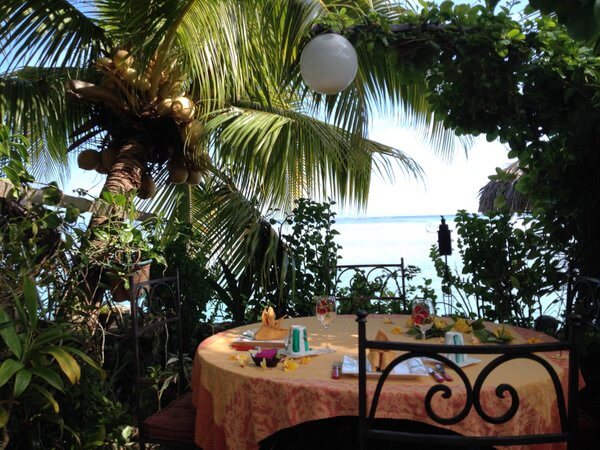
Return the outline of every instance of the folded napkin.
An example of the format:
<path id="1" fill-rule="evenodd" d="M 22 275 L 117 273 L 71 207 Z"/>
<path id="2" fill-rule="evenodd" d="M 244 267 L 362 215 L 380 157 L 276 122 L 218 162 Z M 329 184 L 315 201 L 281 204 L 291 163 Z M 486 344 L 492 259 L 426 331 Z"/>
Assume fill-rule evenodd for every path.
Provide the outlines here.
<path id="1" fill-rule="evenodd" d="M 371 364 L 372 370 L 373 372 L 378 371 L 383 371 L 393 360 L 396 356 L 394 351 L 387 350 L 370 349 L 367 357 Z M 379 341 L 389 341 L 389 340 L 386 334 L 380 330 L 379 330 L 374 340 Z"/>
<path id="2" fill-rule="evenodd" d="M 272 307 L 269 307 L 263 310 L 261 320 L 262 320 L 262 324 L 255 334 L 253 339 L 262 340 L 283 339 L 288 335 L 289 329 L 281 327 L 280 323 L 285 317 L 285 316 L 278 320 L 276 318 L 275 313 Z"/>

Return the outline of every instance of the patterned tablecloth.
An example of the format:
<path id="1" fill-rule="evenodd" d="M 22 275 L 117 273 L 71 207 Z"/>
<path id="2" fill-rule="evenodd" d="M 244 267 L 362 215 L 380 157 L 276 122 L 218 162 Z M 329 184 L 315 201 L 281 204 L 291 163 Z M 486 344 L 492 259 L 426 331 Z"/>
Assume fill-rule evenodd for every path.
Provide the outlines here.
<path id="1" fill-rule="evenodd" d="M 238 328 L 214 335 L 200 344 L 195 355 L 192 379 L 192 385 L 197 413 L 195 429 L 195 443 L 205 450 L 220 449 L 243 450 L 257 449 L 260 441 L 275 432 L 305 422 L 339 416 L 358 416 L 358 382 L 355 376 L 343 376 L 338 380 L 331 379 L 332 364 L 342 361 L 344 355 L 357 356 L 357 326 L 354 316 L 338 316 L 329 329 L 325 330 L 314 317 L 288 319 L 284 321 L 284 328 L 296 324 L 307 326 L 311 348 L 328 346 L 337 352 L 311 357 L 307 364 L 299 364 L 295 370 L 284 372 L 281 362 L 276 368 L 262 369 L 251 362 L 243 368 L 234 358 L 245 353 L 232 350 L 229 345 L 242 331 L 258 327 L 254 325 Z M 521 360 L 510 362 L 496 369 L 490 376 L 483 391 L 483 404 L 490 414 L 507 409 L 505 401 L 495 396 L 493 390 L 498 383 L 509 382 L 518 390 L 521 402 L 517 415 L 503 426 L 493 425 L 483 422 L 474 411 L 463 421 L 449 428 L 466 436 L 474 432 L 492 434 L 547 432 L 559 431 L 558 416 L 553 388 L 544 370 L 534 362 Z M 411 379 L 388 380 L 381 397 L 377 417 L 386 418 L 399 418 L 432 423 L 424 414 L 422 406 L 426 392 L 435 381 L 430 376 Z M 372 339 L 380 329 L 392 340 L 413 340 L 415 337 L 405 334 L 407 316 L 374 316 L 368 316 L 367 337 Z M 455 376 L 453 395 L 449 400 L 440 399 L 434 404 L 439 415 L 452 416 L 464 405 L 464 390 Z M 522 343 L 534 336 L 546 340 L 552 339 L 544 335 L 520 328 L 509 327 L 515 338 L 513 343 Z M 564 359 L 547 358 L 555 366 L 566 390 L 568 360 Z M 555 450 L 564 448 L 563 444 L 511 447 L 515 449 Z M 471 380 L 476 378 L 482 364 L 474 364 L 464 369 Z M 476 355 L 483 361 L 492 357 L 484 355 Z M 471 341 L 470 335 L 465 335 L 466 345 Z M 386 323 L 385 317 L 390 318 L 394 323 Z"/>

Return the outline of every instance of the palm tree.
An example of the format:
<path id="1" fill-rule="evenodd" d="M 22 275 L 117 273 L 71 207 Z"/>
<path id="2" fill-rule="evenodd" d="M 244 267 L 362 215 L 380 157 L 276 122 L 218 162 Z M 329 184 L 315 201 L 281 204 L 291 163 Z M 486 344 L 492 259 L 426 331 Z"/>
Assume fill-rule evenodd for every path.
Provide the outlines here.
<path id="1" fill-rule="evenodd" d="M 79 167 L 107 174 L 103 192 L 135 194 L 142 199 L 152 198 L 151 207 L 193 221 L 208 218 L 216 240 L 227 229 L 232 243 L 247 231 L 250 213 L 256 205 L 285 208 L 299 195 L 332 196 L 346 202 L 366 204 L 372 168 L 391 174 L 393 161 L 409 174 L 420 175 L 420 167 L 399 150 L 366 139 L 367 120 L 373 106 L 385 104 L 429 131 L 433 120 L 421 89 L 404 85 L 389 54 L 373 56 L 359 48 L 360 68 L 356 83 L 342 95 L 325 97 L 308 92 L 299 76 L 299 51 L 307 41 L 312 23 L 340 1 L 270 0 L 112 0 L 81 1 L 51 0 L 4 0 L 0 6 L 0 68 L 0 120 L 29 137 L 36 176 L 63 176 L 69 151 L 77 151 Z M 357 17 L 373 8 L 393 19 L 396 6 L 390 1 L 354 1 L 350 13 Z M 448 148 L 450 133 L 438 126 L 432 137 Z M 93 229 L 106 219 L 97 213 L 89 223 Z"/>

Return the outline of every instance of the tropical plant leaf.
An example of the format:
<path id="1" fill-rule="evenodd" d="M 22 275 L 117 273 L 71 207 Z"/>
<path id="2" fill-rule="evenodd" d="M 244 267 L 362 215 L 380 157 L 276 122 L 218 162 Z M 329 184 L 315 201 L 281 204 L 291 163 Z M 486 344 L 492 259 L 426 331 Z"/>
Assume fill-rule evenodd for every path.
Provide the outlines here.
<path id="1" fill-rule="evenodd" d="M 62 392 L 64 391 L 64 384 L 61 378 L 58 373 L 54 370 L 50 368 L 46 367 L 34 367 L 28 370 L 34 375 L 44 380 L 50 385 L 56 389 Z"/>
<path id="2" fill-rule="evenodd" d="M 80 350 L 69 346 L 68 351 L 71 353 L 79 357 L 87 364 L 92 368 L 98 371 L 100 375 L 102 380 L 105 380 L 106 374 L 102 367 L 86 354 Z"/>
<path id="3" fill-rule="evenodd" d="M 43 397 L 47 399 L 49 404 L 50 404 L 54 412 L 55 413 L 59 413 L 60 408 L 58 403 L 54 397 L 49 391 L 42 387 L 34 383 L 30 385 L 32 389 L 35 390 L 40 393 Z"/>
<path id="4" fill-rule="evenodd" d="M 13 375 L 24 367 L 22 363 L 13 359 L 9 358 L 2 362 L 0 366 L 0 387 L 7 383 Z"/>
<path id="5" fill-rule="evenodd" d="M 11 352 L 19 359 L 22 357 L 22 350 L 23 352 L 22 344 L 17 334 L 14 326 L 14 322 L 2 308 L 0 308 L 0 335 Z"/>
<path id="6" fill-rule="evenodd" d="M 6 426 L 10 417 L 8 412 L 4 407 L 0 405 L 0 428 L 2 428 Z"/>
<path id="7" fill-rule="evenodd" d="M 94 17 L 95 11 L 76 7 L 73 2 L 65 0 L 3 0 L 0 6 L 0 16 L 2 20 L 0 28 L 0 55 L 4 55 L 0 62 L 0 66 L 6 66 L 10 70 L 34 62 L 41 67 L 48 66 L 61 67 L 70 66 L 83 66 L 100 55 L 109 42 L 105 32 Z M 77 2 L 82 7 L 84 2 Z"/>
<path id="8" fill-rule="evenodd" d="M 39 303 L 39 296 L 36 287 L 35 282 L 29 277 L 23 277 L 23 292 L 24 304 L 27 311 L 28 318 L 31 329 L 35 329 L 37 325 L 38 320 L 38 316 L 37 311 Z"/>
<path id="9" fill-rule="evenodd" d="M 39 350 L 43 353 L 51 355 L 54 357 L 63 373 L 64 373 L 72 384 L 74 384 L 78 382 L 81 376 L 81 370 L 79 365 L 75 359 L 65 350 L 61 347 L 53 346 L 45 349 Z"/>
<path id="10" fill-rule="evenodd" d="M 13 397 L 17 398 L 25 391 L 31 382 L 32 374 L 28 369 L 24 368 L 16 372 L 13 391 Z"/>

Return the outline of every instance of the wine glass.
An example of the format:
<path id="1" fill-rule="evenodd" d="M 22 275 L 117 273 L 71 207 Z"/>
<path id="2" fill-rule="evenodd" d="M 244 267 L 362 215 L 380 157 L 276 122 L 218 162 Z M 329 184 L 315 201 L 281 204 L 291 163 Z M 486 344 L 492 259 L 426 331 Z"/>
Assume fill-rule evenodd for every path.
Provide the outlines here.
<path id="1" fill-rule="evenodd" d="M 316 305 L 315 310 L 317 318 L 326 330 L 330 326 L 336 315 L 336 306 L 335 297 L 331 296 L 318 296 L 320 297 L 315 297 L 316 301 Z"/>
<path id="2" fill-rule="evenodd" d="M 428 299 L 419 299 L 413 303 L 412 310 L 412 320 L 414 325 L 420 330 L 423 340 L 425 340 L 427 331 L 432 328 L 434 320 L 434 316 L 435 312 L 432 301 Z"/>

